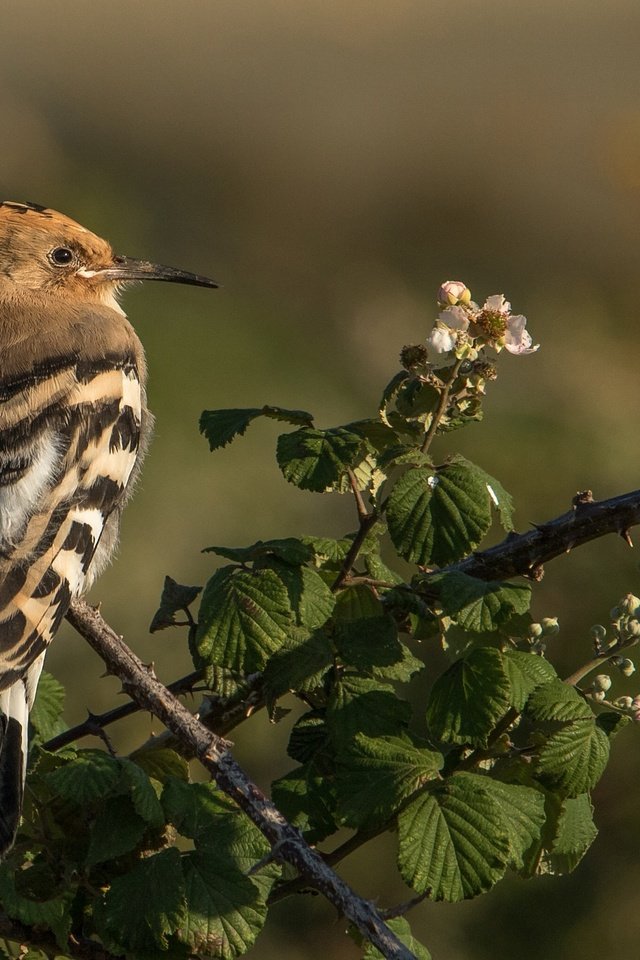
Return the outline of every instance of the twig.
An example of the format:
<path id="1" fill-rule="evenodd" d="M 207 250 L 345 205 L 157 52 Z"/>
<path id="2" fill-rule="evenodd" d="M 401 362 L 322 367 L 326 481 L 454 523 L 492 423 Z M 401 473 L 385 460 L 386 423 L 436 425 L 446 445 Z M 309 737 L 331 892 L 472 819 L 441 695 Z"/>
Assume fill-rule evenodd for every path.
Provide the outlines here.
<path id="1" fill-rule="evenodd" d="M 284 818 L 273 804 L 246 775 L 229 753 L 228 744 L 211 732 L 162 684 L 103 619 L 98 611 L 92 608 L 83 600 L 75 600 L 71 606 L 66 618 L 101 657 L 113 673 L 121 680 L 124 690 L 146 710 L 154 714 L 184 743 L 190 748 L 214 778 L 220 788 L 242 809 L 268 840 L 276 858 L 291 864 L 306 880 L 307 884 L 317 889 L 389 960 L 417 960 L 385 924 L 379 913 L 371 903 L 359 897 L 343 880 L 328 867 L 320 855 L 306 844 L 299 831 Z"/>
<path id="2" fill-rule="evenodd" d="M 367 535 L 378 519 L 377 511 L 368 512 L 360 491 L 353 471 L 349 470 L 349 478 L 356 505 L 359 521 L 359 528 L 337 576 L 331 588 L 333 592 L 340 590 L 344 585 L 349 576 Z"/>
<path id="3" fill-rule="evenodd" d="M 452 386 L 465 359 L 459 358 L 452 368 L 449 378 L 443 388 L 438 405 L 435 411 L 431 422 L 424 438 L 421 448 L 421 453 L 427 453 L 434 438 L 441 419 L 446 410 Z"/>
<path id="4" fill-rule="evenodd" d="M 463 572 L 483 580 L 501 580 L 520 575 L 539 581 L 543 574 L 543 564 L 570 551 L 576 547 L 611 533 L 618 534 L 628 543 L 628 528 L 640 523 L 640 489 L 607 500 L 578 503 L 569 511 L 523 534 L 510 533 L 501 543 L 484 551 L 475 553 L 468 557 L 443 569 L 447 572 Z"/>
<path id="5" fill-rule="evenodd" d="M 49 958 L 54 958 L 62 956 L 60 948 L 53 935 L 37 927 L 32 927 L 0 914 L 0 937 L 21 944 L 26 944 L 41 951 Z M 64 950 L 64 956 L 68 955 L 76 960 L 121 960 L 109 952 L 98 942 L 84 938 L 79 940 L 72 936 Z"/>

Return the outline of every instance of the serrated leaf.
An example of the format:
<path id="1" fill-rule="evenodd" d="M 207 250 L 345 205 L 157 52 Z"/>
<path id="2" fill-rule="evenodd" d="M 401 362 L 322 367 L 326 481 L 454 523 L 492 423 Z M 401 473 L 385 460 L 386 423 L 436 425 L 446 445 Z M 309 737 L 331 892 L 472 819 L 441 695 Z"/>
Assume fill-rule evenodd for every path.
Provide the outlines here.
<path id="1" fill-rule="evenodd" d="M 232 862 L 215 854 L 214 849 L 206 852 L 196 851 L 185 856 L 183 866 L 188 910 L 180 935 L 197 955 L 218 957 L 228 960 L 246 952 L 255 941 L 266 920 L 267 910 L 265 899 L 258 884 L 243 874 Z"/>
<path id="2" fill-rule="evenodd" d="M 507 783 L 485 776 L 483 786 L 503 809 L 503 822 L 508 834 L 510 849 L 510 865 L 517 869 L 523 868 L 526 854 L 540 839 L 541 831 L 545 822 L 545 795 L 539 790 L 521 785 Z"/>
<path id="3" fill-rule="evenodd" d="M 512 706 L 520 713 L 530 695 L 540 686 L 558 679 L 555 669 L 548 661 L 536 654 L 513 650 L 505 650 L 503 654 L 503 661 L 507 675 L 510 681 L 512 694 Z"/>
<path id="4" fill-rule="evenodd" d="M 534 763 L 535 774 L 542 783 L 566 797 L 576 797 L 582 793 L 590 791 L 598 781 L 607 765 L 610 749 L 609 739 L 592 718 L 579 720 L 568 723 L 556 732 L 551 734 L 543 745 L 536 752 Z"/>
<path id="5" fill-rule="evenodd" d="M 559 875 L 572 872 L 582 859 L 597 836 L 598 831 L 593 821 L 593 807 L 587 794 L 582 794 L 574 798 L 565 800 L 562 804 L 558 818 L 554 839 L 549 850 L 544 853 L 546 872 Z"/>
<path id="6" fill-rule="evenodd" d="M 263 416 L 297 425 L 311 425 L 313 421 L 313 416 L 305 411 L 292 410 L 266 405 L 260 408 L 228 409 L 209 411 L 204 411 L 201 415 L 199 423 L 200 432 L 205 436 L 209 443 L 211 452 L 231 442 L 236 436 L 242 436 L 251 422 L 258 417 Z"/>
<path id="7" fill-rule="evenodd" d="M 161 802 L 167 818 L 183 836 L 193 839 L 197 842 L 206 840 L 212 828 L 220 819 L 234 813 L 235 807 L 210 783 L 185 783 L 179 780 L 169 780 L 165 786 L 161 798 Z"/>
<path id="8" fill-rule="evenodd" d="M 414 955 L 417 960 L 431 960 L 431 955 L 427 949 L 413 936 L 408 921 L 403 917 L 397 917 L 386 920 L 386 924 L 398 938 L 409 950 Z M 365 947 L 363 955 L 363 960 L 378 960 L 383 957 L 379 950 L 370 943 Z"/>
<path id="9" fill-rule="evenodd" d="M 328 734 L 325 717 L 325 712 L 321 710 L 311 710 L 298 719 L 292 729 L 287 749 L 288 756 L 302 764 L 306 764 L 321 750 L 326 746 L 328 739 Z"/>
<path id="10" fill-rule="evenodd" d="M 291 690 L 309 692 L 322 685 L 323 678 L 329 668 L 333 667 L 334 661 L 333 649 L 328 637 L 320 629 L 298 642 L 288 641 L 286 645 L 269 659 L 264 672 L 264 688 L 268 702 L 272 703 L 279 697 Z"/>
<path id="11" fill-rule="evenodd" d="M 285 538 L 264 541 L 260 540 L 250 546 L 242 548 L 232 548 L 221 546 L 213 546 L 206 548 L 201 552 L 206 553 L 210 552 L 238 563 L 248 563 L 267 557 L 275 557 L 288 564 L 296 566 L 303 564 L 313 559 L 314 552 L 311 546 L 296 538 Z"/>
<path id="12" fill-rule="evenodd" d="M 406 733 L 397 737 L 368 737 L 361 734 L 356 734 L 350 747 L 341 753 L 336 784 L 338 797 L 338 810 L 342 822 L 351 827 L 374 827 L 388 820 L 398 809 L 399 804 L 425 783 L 436 776 L 443 763 L 442 755 L 428 748 L 427 742 Z"/>
<path id="13" fill-rule="evenodd" d="M 73 801 L 77 806 L 84 806 L 104 798 L 120 784 L 121 770 L 118 760 L 99 750 L 81 750 L 73 760 L 46 775 L 46 779 L 51 788 L 64 799 Z"/>
<path id="14" fill-rule="evenodd" d="M 480 580 L 459 572 L 446 573 L 439 579 L 440 597 L 444 613 L 454 619 L 463 629 L 477 633 L 495 632 L 514 615 L 525 613 L 529 608 L 531 597 L 531 587 L 527 584 L 517 584 L 506 582 Z"/>
<path id="15" fill-rule="evenodd" d="M 196 649 L 202 665 L 218 665 L 244 673 L 256 672 L 263 668 L 269 656 L 279 649 L 286 638 L 286 629 L 291 624 L 292 614 L 287 592 L 278 576 L 269 569 L 252 572 L 225 566 L 217 571 L 205 586 L 200 607 L 196 641 Z"/>
<path id="16" fill-rule="evenodd" d="M 372 737 L 385 736 L 396 736 L 405 732 L 411 716 L 411 709 L 408 703 L 398 697 L 390 687 L 384 688 L 379 682 L 371 679 L 347 674 L 341 677 L 331 693 L 327 709 L 327 728 L 333 742 L 337 749 L 348 748 L 358 732 Z"/>
<path id="17" fill-rule="evenodd" d="M 586 720 L 593 721 L 593 713 L 584 699 L 574 688 L 558 679 L 554 679 L 538 687 L 530 698 L 527 704 L 527 713 L 534 721 L 544 721 L 562 724 L 577 720 Z"/>
<path id="18" fill-rule="evenodd" d="M 287 820 L 303 832 L 308 843 L 315 844 L 334 833 L 337 829 L 335 818 L 335 789 L 333 784 L 319 772 L 315 764 L 307 763 L 296 768 L 272 783 L 272 800 Z"/>
<path id="19" fill-rule="evenodd" d="M 475 466 L 462 458 L 434 470 L 420 467 L 409 469 L 394 485 L 388 498 L 387 517 L 391 538 L 398 552 L 406 559 L 420 565 L 435 564 L 442 566 L 460 559 L 477 546 L 491 526 L 490 498 L 484 480 Z"/>
<path id="20" fill-rule="evenodd" d="M 335 615 L 336 620 L 357 621 L 366 618 L 381 617 L 384 613 L 384 608 L 380 600 L 371 588 L 365 584 L 355 584 L 340 591 L 336 598 Z"/>
<path id="21" fill-rule="evenodd" d="M 16 889 L 16 879 L 15 868 L 4 862 L 0 867 L 0 899 L 3 911 L 8 916 L 30 926 L 43 926 L 52 930 L 58 945 L 63 952 L 67 947 L 71 923 L 70 907 L 74 891 L 71 887 L 62 895 L 52 897 L 46 900 L 35 900 L 21 895 Z"/>
<path id="22" fill-rule="evenodd" d="M 309 537 L 304 537 L 302 542 L 308 545 L 313 549 L 316 559 L 316 563 L 321 566 L 328 562 L 328 563 L 340 565 L 346 557 L 353 541 L 346 538 L 338 540 L 331 538 Z"/>
<path id="23" fill-rule="evenodd" d="M 316 570 L 306 566 L 293 567 L 274 559 L 269 566 L 277 575 L 287 590 L 291 607 L 295 615 L 297 625 L 312 630 L 322 626 L 332 614 L 336 601 L 335 595 Z"/>
<path id="24" fill-rule="evenodd" d="M 511 855 L 511 846 L 502 806 L 484 785 L 485 778 L 477 774 L 459 773 L 448 778 L 444 783 L 435 785 L 411 803 L 398 817 L 399 844 L 398 865 L 404 880 L 419 893 L 429 891 L 430 899 L 456 901 L 473 897 L 490 889 L 504 874 Z"/>
<path id="25" fill-rule="evenodd" d="M 465 659 L 458 660 L 436 680 L 430 694 L 427 707 L 427 722 L 432 735 L 438 740 L 458 744 L 471 744 L 475 746 L 486 746 L 491 732 L 506 713 L 511 704 L 511 688 L 505 669 L 502 655 L 497 649 L 489 647 L 478 647 L 471 651 Z"/>
<path id="26" fill-rule="evenodd" d="M 631 723 L 632 721 L 630 716 L 613 711 L 606 711 L 599 714 L 595 719 L 596 724 L 607 736 L 611 740 L 615 738 L 619 732 Z"/>
<path id="27" fill-rule="evenodd" d="M 167 949 L 169 936 L 182 928 L 186 920 L 185 887 L 179 850 L 170 848 L 139 861 L 131 871 L 114 879 L 104 898 L 104 910 L 99 913 L 100 925 L 98 932 L 111 949 L 116 948 L 138 958 L 157 957 L 159 952 Z"/>
<path id="28" fill-rule="evenodd" d="M 393 429 L 379 419 L 364 419 L 346 424 L 345 428 L 353 432 L 357 433 L 369 442 L 374 449 L 379 452 L 387 449 L 390 445 L 399 443 L 397 435 Z"/>
<path id="29" fill-rule="evenodd" d="M 88 867 L 117 858 L 135 849 L 144 835 L 148 825 L 136 812 L 130 799 L 126 795 L 109 798 L 99 812 L 92 826 L 86 861 Z"/>
<path id="30" fill-rule="evenodd" d="M 420 419 L 428 424 L 432 419 L 431 414 L 436 410 L 442 393 L 432 385 L 418 378 L 412 378 L 399 388 L 396 398 L 396 410 L 404 417 L 411 419 Z"/>
<path id="31" fill-rule="evenodd" d="M 135 811 L 149 826 L 157 828 L 163 825 L 164 821 L 163 809 L 147 774 L 140 764 L 126 758 L 120 758 L 123 782 L 126 786 L 127 794 L 131 799 Z"/>
<path id="32" fill-rule="evenodd" d="M 37 739 L 41 742 L 45 742 L 68 728 L 67 724 L 61 719 L 65 701 L 65 688 L 50 674 L 44 671 L 40 677 L 38 685 L 36 698 L 29 716 L 30 723 L 35 731 Z"/>
<path id="33" fill-rule="evenodd" d="M 513 530 L 513 501 L 511 496 L 505 489 L 500 482 L 480 468 L 476 467 L 477 472 L 481 475 L 491 500 L 492 506 L 498 513 L 501 525 L 507 531 Z"/>
<path id="34" fill-rule="evenodd" d="M 196 586 L 188 586 L 179 584 L 169 576 L 165 576 L 164 584 L 159 607 L 154 615 L 149 628 L 150 633 L 175 625 L 175 613 L 180 612 L 184 613 L 187 608 L 197 597 L 203 588 Z"/>
<path id="35" fill-rule="evenodd" d="M 397 373 L 385 387 L 378 407 L 378 412 L 381 419 L 387 427 L 391 427 L 387 414 L 388 408 L 402 386 L 410 377 L 409 371 L 402 370 Z"/>
<path id="36" fill-rule="evenodd" d="M 338 488 L 342 477 L 362 459 L 366 443 L 361 436 L 344 428 L 321 430 L 314 428 L 304 427 L 294 432 L 281 435 L 278 439 L 276 456 L 279 465 L 286 480 L 302 489 L 320 492 Z"/>
<path id="37" fill-rule="evenodd" d="M 344 662 L 364 673 L 371 673 L 375 667 L 384 668 L 400 662 L 403 658 L 403 648 L 398 639 L 398 630 L 395 620 L 389 615 L 353 620 L 341 620 L 335 622 L 335 640 L 338 651 Z"/>
<path id="38" fill-rule="evenodd" d="M 187 761 L 172 749 L 151 746 L 144 749 L 139 749 L 130 755 L 132 761 L 143 769 L 147 776 L 161 783 L 166 783 L 168 779 L 175 778 L 188 782 L 189 778 L 189 766 Z"/>

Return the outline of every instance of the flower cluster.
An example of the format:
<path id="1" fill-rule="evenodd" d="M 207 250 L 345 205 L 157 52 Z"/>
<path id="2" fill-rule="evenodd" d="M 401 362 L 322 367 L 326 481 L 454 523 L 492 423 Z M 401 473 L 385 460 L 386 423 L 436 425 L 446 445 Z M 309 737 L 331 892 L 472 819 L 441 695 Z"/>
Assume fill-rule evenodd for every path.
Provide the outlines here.
<path id="1" fill-rule="evenodd" d="M 526 328 L 526 317 L 511 313 L 511 304 L 500 294 L 487 298 L 482 307 L 473 301 L 469 289 L 460 281 L 445 281 L 438 293 L 438 301 L 442 309 L 426 342 L 436 354 L 441 354 L 455 351 L 456 356 L 474 360 L 483 346 L 488 345 L 498 352 L 504 348 L 510 353 L 518 355 L 534 353 L 540 345 L 532 345 L 532 339 Z"/>

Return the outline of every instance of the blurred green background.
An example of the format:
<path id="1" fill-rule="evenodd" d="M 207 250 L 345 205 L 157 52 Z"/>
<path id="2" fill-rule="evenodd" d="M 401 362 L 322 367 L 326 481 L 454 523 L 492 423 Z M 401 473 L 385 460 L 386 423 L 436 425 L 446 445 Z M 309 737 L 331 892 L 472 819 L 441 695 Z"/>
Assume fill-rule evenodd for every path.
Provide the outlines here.
<path id="1" fill-rule="evenodd" d="M 435 314 L 435 293 L 442 279 L 464 279 L 477 299 L 504 291 L 543 347 L 531 357 L 500 356 L 500 380 L 491 386 L 485 421 L 439 444 L 442 453 L 458 448 L 500 478 L 516 499 L 518 529 L 563 512 L 577 490 L 591 488 L 599 499 L 639 487 L 637 283 L 640 206 L 640 6 L 632 0 L 519 3 L 495 0 L 323 0 L 72 2 L 5 0 L 0 11 L 0 196 L 29 199 L 60 209 L 111 240 L 118 251 L 212 275 L 224 285 L 218 292 L 153 285 L 128 293 L 125 305 L 147 347 L 156 435 L 136 497 L 126 512 L 119 558 L 91 594 L 111 622 L 167 681 L 189 668 L 178 634 L 147 634 L 165 572 L 184 583 L 204 583 L 214 563 L 200 548 L 300 533 L 337 535 L 355 526 L 351 502 L 297 492 L 282 480 L 272 456 L 278 425 L 260 422 L 230 449 L 211 455 L 196 428 L 202 408 L 272 404 L 309 409 L 323 426 L 369 415 L 404 343 L 423 340 Z M 640 914 L 635 907 L 640 855 L 638 729 L 621 734 L 612 765 L 596 795 L 599 840 L 574 876 L 558 880 L 507 881 L 483 899 L 458 905 L 423 904 L 413 914 L 414 930 L 439 960 L 594 959 L 609 952 L 634 956 L 640 934 Z M 590 656 L 588 630 L 625 591 L 640 593 L 638 555 L 612 536 L 549 564 L 545 581 L 535 588 L 534 614 L 559 616 L 562 628 L 551 655 L 566 672 Z M 343 935 L 344 924 L 319 897 L 280 907 L 250 956 L 264 960 L 308 960 L 356 957 Z M 69 685 L 68 722 L 113 704 L 118 689 L 89 649 L 66 627 L 49 657 L 48 667 Z M 343 875 L 385 906 L 408 896 L 387 866 L 392 837 L 346 861 Z M 237 755 L 263 785 L 285 769 L 269 754 L 287 735 L 259 714 L 237 734 Z M 113 731 L 122 750 L 159 727 L 145 717 Z M 615 693 L 638 692 L 633 679 L 617 682 Z"/>

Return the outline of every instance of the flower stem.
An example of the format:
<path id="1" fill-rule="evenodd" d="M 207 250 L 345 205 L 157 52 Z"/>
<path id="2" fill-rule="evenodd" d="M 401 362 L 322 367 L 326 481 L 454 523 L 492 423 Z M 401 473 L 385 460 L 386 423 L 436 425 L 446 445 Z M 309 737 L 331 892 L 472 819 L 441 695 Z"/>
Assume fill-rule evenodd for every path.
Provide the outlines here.
<path id="1" fill-rule="evenodd" d="M 459 357 L 451 370 L 450 375 L 442 390 L 439 402 L 430 425 L 425 435 L 421 448 L 421 453 L 427 453 L 434 438 L 441 420 L 446 410 L 448 403 L 452 385 L 458 374 L 465 359 Z"/>

